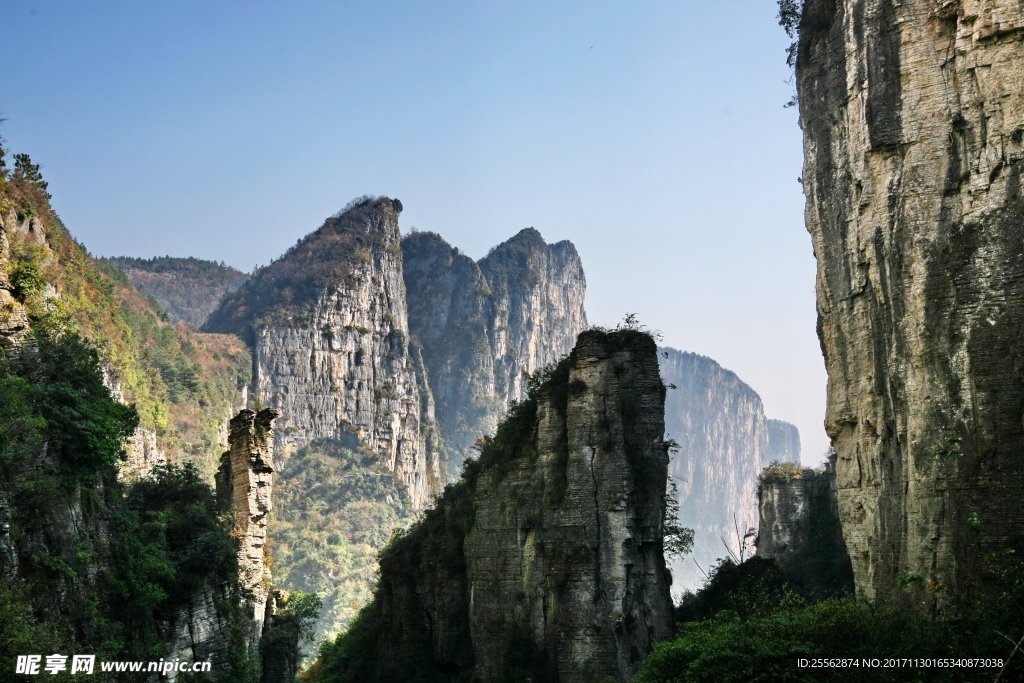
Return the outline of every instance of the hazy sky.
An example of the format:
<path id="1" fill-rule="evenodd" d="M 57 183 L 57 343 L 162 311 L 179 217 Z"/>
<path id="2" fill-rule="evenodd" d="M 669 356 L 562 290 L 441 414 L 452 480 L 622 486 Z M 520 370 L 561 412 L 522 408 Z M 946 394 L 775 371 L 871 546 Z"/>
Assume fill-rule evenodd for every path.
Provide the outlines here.
<path id="1" fill-rule="evenodd" d="M 822 428 L 826 378 L 815 332 L 814 259 L 802 219 L 801 142 L 795 110 L 783 108 L 793 92 L 775 0 L 632 2 L 187 2 L 4 2 L 0 4 L 0 108 L 8 149 L 28 152 L 43 168 L 58 214 L 94 255 L 190 255 L 227 262 L 245 271 L 271 260 L 358 194 L 383 194 L 403 200 L 402 227 L 435 231 L 476 259 L 523 227 L 534 226 L 550 241 L 570 239 L 582 255 L 588 282 L 587 311 L 592 322 L 612 326 L 627 310 L 664 335 L 664 344 L 714 357 L 761 393 L 769 416 L 794 422 L 800 428 L 806 463 L 818 463 L 828 444 Z"/>

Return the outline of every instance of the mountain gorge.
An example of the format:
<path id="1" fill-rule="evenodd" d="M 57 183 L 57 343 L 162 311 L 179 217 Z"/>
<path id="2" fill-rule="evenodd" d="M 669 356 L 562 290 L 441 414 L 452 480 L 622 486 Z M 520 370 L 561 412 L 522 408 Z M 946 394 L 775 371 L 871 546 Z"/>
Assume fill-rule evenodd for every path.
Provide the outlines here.
<path id="1" fill-rule="evenodd" d="M 709 569 L 730 553 L 738 557 L 752 552 L 749 530 L 758 526 L 758 476 L 773 462 L 800 463 L 799 432 L 792 424 L 766 418 L 760 396 L 737 376 L 709 358 L 668 348 L 659 348 L 660 372 L 670 389 L 665 402 L 666 436 L 678 445 L 671 457 L 669 472 L 678 491 L 680 523 L 694 530 L 694 545 L 691 557 L 676 560 L 672 565 L 676 588 L 694 589 L 702 584 Z"/>

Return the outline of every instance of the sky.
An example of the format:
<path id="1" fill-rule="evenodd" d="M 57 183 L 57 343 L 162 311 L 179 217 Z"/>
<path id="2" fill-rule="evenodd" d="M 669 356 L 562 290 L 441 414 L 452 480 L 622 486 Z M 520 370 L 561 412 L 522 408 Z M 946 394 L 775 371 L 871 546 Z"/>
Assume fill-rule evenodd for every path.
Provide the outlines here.
<path id="1" fill-rule="evenodd" d="M 829 444 L 823 429 L 826 375 L 815 331 L 814 258 L 803 222 L 802 143 L 795 109 L 784 107 L 794 92 L 775 0 L 631 2 L 192 2 L 4 2 L 0 4 L 0 114 L 6 147 L 40 163 L 57 211 L 74 235 L 96 256 L 193 256 L 225 262 L 244 271 L 269 262 L 357 195 L 374 194 L 402 199 L 402 229 L 432 230 L 475 259 L 528 225 L 550 242 L 571 239 L 582 257 L 587 278 L 587 313 L 591 323 L 613 327 L 628 311 L 663 336 L 663 344 L 710 356 L 760 393 L 767 415 L 799 426 L 805 464 L 819 464 Z"/>

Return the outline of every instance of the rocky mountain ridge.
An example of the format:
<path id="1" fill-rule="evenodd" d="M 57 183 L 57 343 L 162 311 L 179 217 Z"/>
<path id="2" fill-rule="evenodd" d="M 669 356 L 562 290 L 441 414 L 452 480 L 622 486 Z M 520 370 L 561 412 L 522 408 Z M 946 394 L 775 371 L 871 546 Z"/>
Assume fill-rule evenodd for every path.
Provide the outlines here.
<path id="1" fill-rule="evenodd" d="M 402 240 L 404 278 L 408 298 L 410 331 L 421 346 L 442 439 L 449 479 L 455 477 L 478 437 L 493 432 L 507 405 L 525 397 L 525 377 L 564 357 L 572 348 L 579 333 L 587 328 L 584 300 L 586 283 L 581 261 L 573 245 L 567 241 L 547 245 L 538 231 L 529 227 L 493 249 L 477 263 L 432 232 L 413 232 Z"/>

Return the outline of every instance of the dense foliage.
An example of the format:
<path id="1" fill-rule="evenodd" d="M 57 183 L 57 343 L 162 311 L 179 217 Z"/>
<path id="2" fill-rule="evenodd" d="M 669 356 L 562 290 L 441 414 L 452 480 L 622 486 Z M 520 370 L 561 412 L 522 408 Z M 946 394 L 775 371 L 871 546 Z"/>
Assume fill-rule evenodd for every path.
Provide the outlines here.
<path id="1" fill-rule="evenodd" d="M 103 260 L 111 266 L 125 273 L 133 287 L 152 296 L 166 312 L 171 323 L 183 322 L 193 329 L 199 329 L 219 304 L 225 295 L 236 290 L 247 277 L 243 272 L 224 264 L 193 258 L 175 258 L 166 256 L 147 259 L 124 257 L 110 257 Z"/>
<path id="2" fill-rule="evenodd" d="M 202 586 L 210 586 L 218 610 L 232 627 L 228 680 L 252 681 L 259 673 L 242 640 L 236 552 L 230 521 L 219 518 L 211 491 L 195 466 L 158 468 L 153 477 L 132 482 L 119 479 L 119 465 L 131 436 L 140 425 L 156 432 L 163 447 L 208 466 L 216 446 L 218 425 L 236 398 L 238 379 L 248 376 L 249 357 L 240 340 L 188 334 L 169 325 L 160 309 L 133 289 L 121 273 L 97 263 L 71 237 L 51 208 L 40 168 L 25 155 L 16 155 L 13 173 L 0 166 L 0 213 L 11 252 L 0 255 L 0 282 L 11 283 L 0 318 L 5 325 L 0 352 L 0 681 L 12 680 L 16 655 L 34 653 L 92 653 L 100 660 L 155 659 L 162 655 L 166 624 Z M 26 315 L 31 333 L 26 341 L 19 332 Z M 109 679 L 97 670 L 95 679 Z"/>
<path id="3" fill-rule="evenodd" d="M 20 363 L 0 366 L 0 496 L 5 498 L 9 527 L 3 531 L 16 555 L 0 557 L 0 575 L 8 562 L 17 561 L 17 578 L 8 575 L 0 583 L 0 680 L 13 671 L 15 654 L 62 651 L 90 652 L 109 659 L 156 659 L 163 654 L 159 622 L 171 618 L 202 585 L 235 586 L 237 571 L 236 545 L 228 521 L 218 518 L 213 492 L 192 465 L 159 467 L 152 477 L 125 486 L 117 481 L 117 461 L 138 421 L 134 407 L 117 402 L 104 385 L 96 352 L 74 333 L 54 335 L 36 331 L 37 352 L 26 354 Z M 222 607 L 226 614 L 237 611 L 241 596 L 236 592 Z M 76 519 L 73 534 L 66 528 L 69 519 Z"/>
<path id="4" fill-rule="evenodd" d="M 863 661 L 890 658 L 918 659 L 981 658 L 1007 661 L 1017 641 L 1024 635 L 1024 572 L 1021 567 L 1003 576 L 1003 592 L 991 600 L 980 602 L 970 616 L 956 620 L 929 620 L 901 610 L 878 607 L 850 597 L 836 597 L 811 603 L 780 580 L 770 561 L 754 559 L 738 567 L 728 561 L 715 570 L 703 592 L 686 599 L 679 609 L 676 640 L 659 645 L 636 678 L 636 683 L 787 681 L 992 681 L 999 668 L 934 667 L 866 667 Z M 855 659 L 858 665 L 841 668 L 798 667 L 800 659 Z M 1012 660 L 1002 680 L 1020 680 L 1024 672 L 1024 658 Z M 907 590 L 927 590 L 908 584 Z"/>
<path id="5" fill-rule="evenodd" d="M 68 333 L 57 336 L 37 335 L 38 356 L 20 365 L 21 372 L 8 372 L 0 375 L 0 464 L 12 466 L 24 465 L 27 458 L 34 457 L 45 443 L 55 465 L 68 485 L 90 481 L 97 472 L 111 467 L 124 452 L 124 444 L 138 426 L 138 416 L 134 407 L 113 401 L 98 370 L 98 355 L 77 334 Z"/>
<path id="6" fill-rule="evenodd" d="M 126 401 L 136 405 L 140 425 L 156 434 L 162 448 L 197 463 L 205 476 L 211 479 L 219 454 L 220 426 L 237 400 L 239 387 L 251 378 L 251 356 L 239 339 L 217 335 L 200 335 L 171 324 L 157 303 L 133 288 L 121 271 L 91 257 L 80 243 L 74 240 L 50 205 L 46 186 L 38 166 L 25 156 L 12 172 L 0 172 L 0 214 L 21 224 L 21 230 L 7 225 L 6 235 L 10 245 L 10 259 L 5 265 L 16 297 L 26 306 L 33 328 L 78 335 L 93 347 Z"/>
<path id="7" fill-rule="evenodd" d="M 211 315 L 203 328 L 209 331 L 240 334 L 251 341 L 255 326 L 273 324 L 282 325 L 306 321 L 312 313 L 313 305 L 324 290 L 341 286 L 354 287 L 357 269 L 371 264 L 374 251 L 387 250 L 400 263 L 401 251 L 397 240 L 387 240 L 385 227 L 390 222 L 397 238 L 397 217 L 401 204 L 395 199 L 368 197 L 359 197 L 323 224 L 320 228 L 301 239 L 282 256 L 265 267 L 255 269 L 246 282 L 235 292 L 227 296 L 220 308 Z"/>
<path id="8" fill-rule="evenodd" d="M 393 530 L 408 525 L 413 519 L 407 493 L 389 471 L 378 463 L 376 457 L 362 450 L 356 437 L 323 439 L 310 443 L 282 462 L 275 482 L 272 547 L 275 583 L 289 589 L 320 595 L 325 607 L 315 626 L 318 638 L 333 637 L 348 626 L 359 610 L 371 599 L 377 554 L 387 542 Z"/>

